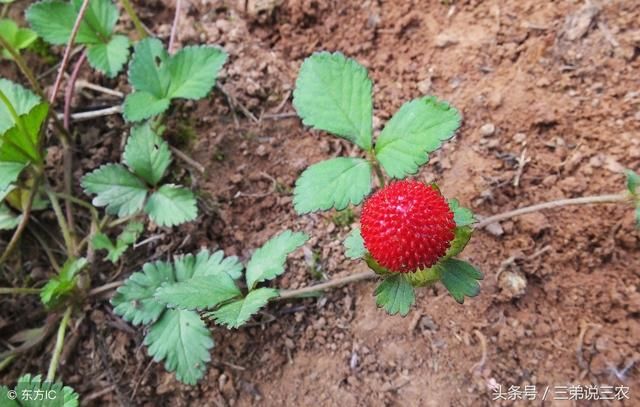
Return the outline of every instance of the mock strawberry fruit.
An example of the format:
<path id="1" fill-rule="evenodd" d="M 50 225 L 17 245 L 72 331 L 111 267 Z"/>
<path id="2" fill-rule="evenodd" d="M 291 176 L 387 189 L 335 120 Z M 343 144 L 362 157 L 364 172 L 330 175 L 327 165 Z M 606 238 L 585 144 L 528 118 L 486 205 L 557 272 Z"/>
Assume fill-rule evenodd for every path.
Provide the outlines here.
<path id="1" fill-rule="evenodd" d="M 392 183 L 373 194 L 364 204 L 361 219 L 361 233 L 366 247 L 372 257 L 382 266 L 391 271 L 406 273 L 433 266 L 446 252 L 454 238 L 455 226 L 454 216 L 443 196 L 434 188 L 412 180 L 405 180 Z"/>

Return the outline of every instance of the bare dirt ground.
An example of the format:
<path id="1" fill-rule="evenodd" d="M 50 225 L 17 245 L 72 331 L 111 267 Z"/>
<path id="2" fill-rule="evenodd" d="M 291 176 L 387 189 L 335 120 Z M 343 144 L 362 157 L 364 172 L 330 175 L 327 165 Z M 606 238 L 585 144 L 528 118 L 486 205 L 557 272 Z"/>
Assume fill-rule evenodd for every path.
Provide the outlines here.
<path id="1" fill-rule="evenodd" d="M 341 243 L 353 225 L 336 222 L 334 212 L 297 217 L 291 205 L 291 190 L 298 175 L 307 165 L 338 154 L 356 154 L 346 142 L 305 129 L 291 113 L 290 95 L 301 60 L 316 50 L 339 50 L 366 65 L 374 81 L 375 124 L 379 128 L 405 100 L 432 93 L 460 108 L 464 118 L 462 129 L 415 177 L 421 181 L 437 181 L 446 196 L 455 197 L 482 216 L 553 199 L 622 191 L 622 168 L 640 169 L 640 2 L 629 0 L 593 2 L 592 9 L 581 1 L 331 1 L 291 0 L 254 2 L 193 1 L 186 5 L 179 38 L 183 44 L 206 42 L 222 45 L 231 55 L 220 81 L 228 96 L 217 90 L 206 102 L 181 104 L 174 112 L 168 135 L 207 168 L 204 176 L 187 168 L 180 171 L 200 188 L 202 215 L 196 224 L 181 228 L 134 251 L 119 271 L 103 264 L 94 280 L 104 282 L 124 278 L 150 257 L 160 258 L 206 246 L 247 258 L 253 249 L 286 226 L 312 234 L 312 240 L 290 260 L 288 270 L 277 282 L 280 287 L 294 288 L 359 271 L 363 266 L 345 259 Z M 472 406 L 493 405 L 491 386 L 536 385 L 539 400 L 520 404 L 539 405 L 545 387 L 577 385 L 628 385 L 630 399 L 612 405 L 640 406 L 640 236 L 631 209 L 617 205 L 566 207 L 502 222 L 502 230 L 478 231 L 463 255 L 485 273 L 481 295 L 459 305 L 441 288 L 417 290 L 417 305 L 406 318 L 388 316 L 375 306 L 372 282 L 344 287 L 317 298 L 272 305 L 251 327 L 231 332 L 214 327 L 215 347 L 210 371 L 197 387 L 183 386 L 146 355 L 141 334 L 112 314 L 107 295 L 93 302 L 59 373 L 91 405 L 205 406 L 216 405 L 335 405 Z M 119 116 L 101 126 L 83 126 L 82 149 L 91 153 L 81 163 L 87 169 L 120 155 Z M 138 3 L 143 21 L 159 36 L 168 37 L 174 3 L 148 0 Z M 23 371 L 43 371 L 47 362 L 36 355 L 8 373 L 12 381 Z M 127 91 L 125 80 L 110 82 L 85 72 L 85 78 Z M 75 100 L 84 107 L 106 104 L 86 97 Z M 246 107 L 251 115 L 229 105 Z M 546 405 L 576 405 L 557 401 Z M 28 301 L 10 307 L 29 307 Z"/>

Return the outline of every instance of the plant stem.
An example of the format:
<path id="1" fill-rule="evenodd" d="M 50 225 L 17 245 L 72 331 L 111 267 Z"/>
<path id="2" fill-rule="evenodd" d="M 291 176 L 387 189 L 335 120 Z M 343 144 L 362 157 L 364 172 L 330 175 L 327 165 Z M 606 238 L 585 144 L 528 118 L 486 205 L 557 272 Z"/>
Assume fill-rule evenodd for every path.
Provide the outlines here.
<path id="1" fill-rule="evenodd" d="M 63 348 L 64 340 L 66 329 L 70 319 L 72 311 L 72 306 L 68 306 L 64 314 L 58 329 L 56 342 L 53 355 L 50 363 L 48 371 L 46 380 L 51 382 L 55 380 L 55 376 L 59 361 Z"/>
<path id="2" fill-rule="evenodd" d="M 81 24 L 89 4 L 89 0 L 84 0 L 80 8 L 77 16 L 64 52 L 62 61 L 50 95 L 50 102 L 53 106 L 57 94 L 60 87 L 66 66 L 69 60 L 72 49 L 74 43 Z"/>
<path id="3" fill-rule="evenodd" d="M 14 287 L 0 287 L 0 295 L 4 295 L 21 294 L 25 295 L 32 294 L 39 294 L 41 290 L 38 288 L 34 288 Z"/>
<path id="4" fill-rule="evenodd" d="M 69 120 L 71 104 L 73 98 L 75 87 L 76 82 L 81 68 L 87 57 L 87 53 L 85 49 L 76 62 L 73 70 L 71 75 L 68 80 L 66 89 L 65 90 L 65 100 L 63 116 L 63 125 L 68 132 L 70 125 Z"/>
<path id="5" fill-rule="evenodd" d="M 556 200 L 533 205 L 495 215 L 487 217 L 483 219 L 475 225 L 475 229 L 481 229 L 493 223 L 530 213 L 553 208 L 572 205 L 594 204 L 601 203 L 617 203 L 625 201 L 630 198 L 626 192 L 621 194 L 612 194 L 582 197 L 578 198 Z"/>
<path id="6" fill-rule="evenodd" d="M 35 76 L 22 57 L 18 51 L 8 42 L 0 35 L 0 46 L 8 51 L 11 55 L 18 66 L 20 70 L 27 79 L 31 87 L 41 96 L 43 95 L 43 92 L 39 85 Z"/>
<path id="7" fill-rule="evenodd" d="M 35 179 L 28 197 L 27 203 L 23 210 L 22 218 L 11 239 L 4 252 L 0 258 L 0 265 L 3 264 L 15 249 L 21 236 L 25 229 L 29 220 L 34 200 L 40 185 L 40 176 L 37 176 Z"/>
<path id="8" fill-rule="evenodd" d="M 182 5 L 182 0 L 176 0 L 176 6 L 174 18 L 170 34 L 170 37 L 168 46 L 168 50 L 169 54 L 173 54 L 173 49 L 174 45 L 177 35 L 177 29 L 179 22 Z"/>
<path id="9" fill-rule="evenodd" d="M 147 37 L 147 33 L 138 17 L 136 12 L 129 0 L 121 0 L 123 7 L 131 19 L 138 34 L 140 40 L 141 40 Z"/>
<path id="10" fill-rule="evenodd" d="M 51 189 L 48 185 L 44 187 L 50 201 L 60 228 L 62 232 L 68 256 L 70 257 L 74 256 L 75 252 L 75 247 L 73 239 L 67 222 L 62 211 L 59 201 L 55 193 Z"/>
<path id="11" fill-rule="evenodd" d="M 111 282 L 99 287 L 97 287 L 89 291 L 88 295 L 93 296 L 109 291 L 113 289 L 117 289 L 125 283 L 125 281 L 121 280 L 119 281 Z"/>
<path id="12" fill-rule="evenodd" d="M 276 300 L 280 300 L 298 297 L 302 295 L 325 290 L 337 287 L 346 284 L 358 281 L 372 279 L 378 277 L 378 275 L 372 271 L 366 271 L 358 273 L 339 278 L 333 279 L 324 283 L 291 290 L 280 290 L 280 296 L 273 299 Z"/>

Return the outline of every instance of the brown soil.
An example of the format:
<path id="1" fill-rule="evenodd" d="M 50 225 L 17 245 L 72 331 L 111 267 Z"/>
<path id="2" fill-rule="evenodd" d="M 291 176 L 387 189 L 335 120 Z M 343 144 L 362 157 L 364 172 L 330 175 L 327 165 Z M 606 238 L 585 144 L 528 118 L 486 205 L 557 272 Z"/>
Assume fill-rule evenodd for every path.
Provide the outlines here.
<path id="1" fill-rule="evenodd" d="M 253 112 L 256 122 L 231 105 L 219 90 L 207 101 L 183 104 L 174 110 L 170 136 L 208 169 L 203 175 L 189 169 L 177 170 L 175 177 L 189 176 L 202 192 L 202 215 L 196 224 L 183 227 L 136 250 L 117 273 L 105 263 L 98 268 L 97 283 L 123 278 L 145 261 L 207 246 L 247 258 L 255 247 L 286 227 L 311 233 L 311 241 L 289 261 L 287 273 L 276 282 L 280 288 L 295 288 L 313 284 L 318 270 L 324 280 L 363 270 L 363 265 L 345 259 L 341 243 L 352 227 L 337 226 L 331 213 L 296 216 L 291 204 L 291 190 L 299 173 L 310 164 L 335 155 L 358 154 L 347 142 L 305 129 L 296 118 L 279 114 L 291 112 L 290 95 L 300 62 L 315 50 L 339 50 L 366 65 L 374 81 L 375 124 L 379 128 L 403 102 L 425 94 L 436 94 L 462 111 L 465 121 L 455 140 L 435 154 L 415 178 L 438 183 L 446 196 L 456 197 L 479 214 L 487 215 L 557 198 L 619 192 L 623 187 L 622 168 L 640 169 L 640 3 L 630 0 L 600 2 L 595 13 L 585 9 L 582 1 L 497 1 L 249 1 L 242 11 L 221 1 L 191 2 L 179 28 L 182 44 L 204 42 L 220 44 L 232 55 L 220 80 L 229 96 Z M 96 301 L 87 306 L 87 317 L 74 334 L 78 341 L 59 372 L 91 405 L 345 405 L 472 406 L 493 404 L 490 386 L 537 385 L 539 406 L 545 386 L 592 385 L 628 385 L 630 398 L 619 405 L 640 405 L 640 237 L 630 208 L 619 205 L 567 207 L 502 222 L 502 230 L 477 232 L 463 255 L 485 273 L 481 294 L 459 306 L 441 287 L 418 290 L 416 306 L 406 318 L 388 316 L 375 306 L 372 281 L 338 289 L 319 298 L 272 305 L 249 327 L 231 332 L 213 327 L 216 344 L 210 371 L 197 387 L 183 386 L 146 355 L 142 332 L 131 328 L 112 313 L 107 301 Z M 105 129 L 82 126 L 82 151 L 89 151 L 76 175 L 99 163 L 119 159 L 120 118 L 110 118 Z M 147 0 L 140 15 L 153 32 L 168 36 L 174 5 Z M 24 371 L 46 371 L 48 357 L 35 355 L 9 372 L 8 382 Z M 127 90 L 125 81 L 109 83 L 96 76 L 87 79 Z M 83 108 L 107 103 L 79 98 Z M 33 306 L 26 298 L 11 308 Z M 519 158 L 527 160 L 519 176 Z"/>

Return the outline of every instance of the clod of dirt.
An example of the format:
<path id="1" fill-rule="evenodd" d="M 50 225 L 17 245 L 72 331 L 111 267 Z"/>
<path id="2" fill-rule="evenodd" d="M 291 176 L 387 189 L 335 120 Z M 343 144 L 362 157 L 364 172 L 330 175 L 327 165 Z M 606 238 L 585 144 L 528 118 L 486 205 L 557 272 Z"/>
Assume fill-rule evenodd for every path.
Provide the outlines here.
<path id="1" fill-rule="evenodd" d="M 438 35 L 437 35 L 434 43 L 436 47 L 440 48 L 444 48 L 448 46 L 456 44 L 459 42 L 457 38 L 450 34 L 446 33 L 442 33 Z"/>
<path id="2" fill-rule="evenodd" d="M 518 219 L 519 221 L 520 227 L 523 232 L 535 236 L 540 234 L 544 231 L 550 228 L 550 224 L 547 218 L 543 213 L 537 212 L 523 215 Z"/>
<path id="3" fill-rule="evenodd" d="M 480 133 L 483 137 L 487 137 L 492 136 L 495 132 L 495 125 L 492 123 L 487 123 L 480 127 Z"/>
<path id="4" fill-rule="evenodd" d="M 567 16 L 563 29 L 564 37 L 571 41 L 574 41 L 584 36 L 592 25 L 600 10 L 597 6 L 588 3 L 573 14 Z"/>
<path id="5" fill-rule="evenodd" d="M 522 297 L 525 294 L 527 286 L 527 279 L 520 271 L 509 271 L 509 270 L 501 273 L 498 278 L 498 285 L 500 292 L 500 298 L 502 299 L 509 300 Z"/>

